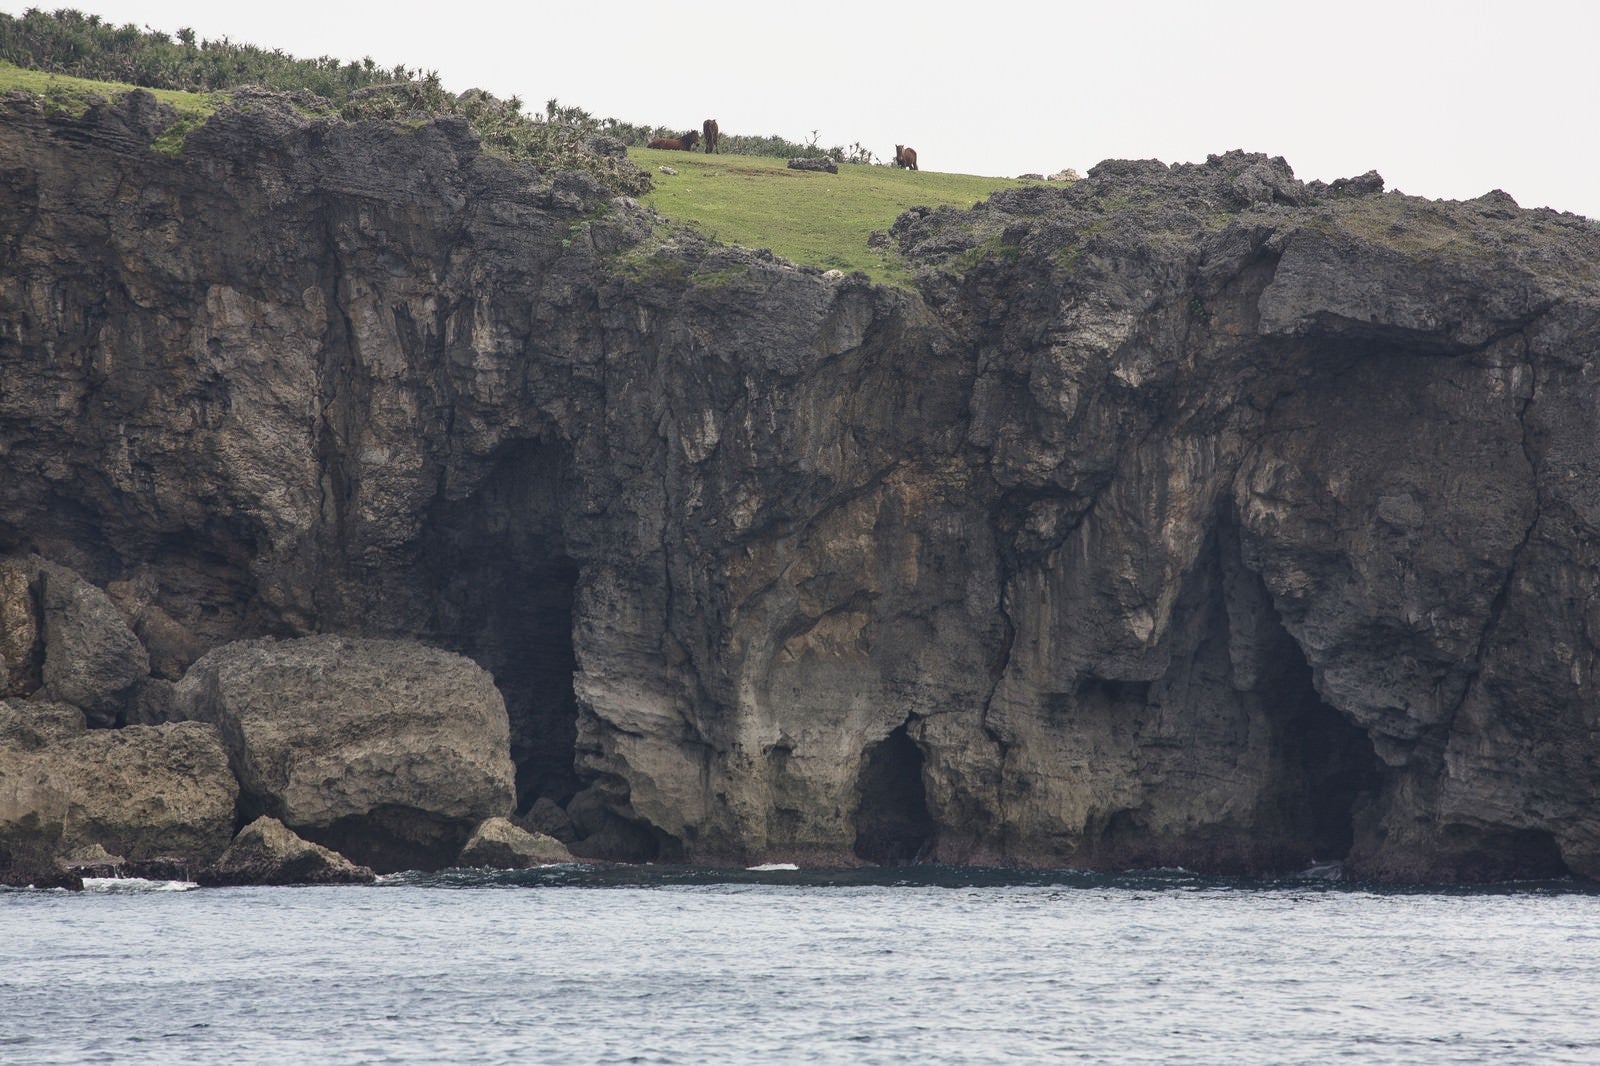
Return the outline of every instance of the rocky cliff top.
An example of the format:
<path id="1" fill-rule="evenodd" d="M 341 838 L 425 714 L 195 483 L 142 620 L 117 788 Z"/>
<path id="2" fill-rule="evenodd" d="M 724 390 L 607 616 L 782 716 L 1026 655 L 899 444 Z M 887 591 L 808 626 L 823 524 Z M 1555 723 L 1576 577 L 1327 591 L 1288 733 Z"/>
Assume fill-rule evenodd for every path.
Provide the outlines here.
<path id="1" fill-rule="evenodd" d="M 11 97 L 1 118 L 0 337 L 0 552 L 33 552 L 103 590 L 147 652 L 149 677 L 175 682 L 203 651 L 240 638 L 335 633 L 407 638 L 466 654 L 490 671 L 509 711 L 518 809 L 565 812 L 575 855 L 732 861 L 947 861 L 1271 871 L 1329 857 L 1376 878 L 1467 879 L 1600 871 L 1592 711 L 1600 652 L 1595 353 L 1600 349 L 1600 244 L 1594 222 L 1515 206 L 1503 193 L 1447 204 L 1385 192 L 1377 175 L 1306 185 L 1280 160 L 1232 152 L 1195 165 L 1107 161 L 1078 183 L 1005 192 L 970 211 L 908 211 L 891 234 L 920 272 L 917 293 L 881 289 L 685 235 L 661 235 L 648 211 L 581 175 L 543 175 L 485 155 L 461 123 L 335 123 L 270 100 L 242 102 L 193 132 L 175 159 L 148 150 L 160 114 L 136 96 L 70 118 Z M 96 669 L 94 722 L 131 721 L 114 696 L 152 688 Z M 11 695 L 45 684 L 30 640 L 5 633 L 20 665 Z"/>

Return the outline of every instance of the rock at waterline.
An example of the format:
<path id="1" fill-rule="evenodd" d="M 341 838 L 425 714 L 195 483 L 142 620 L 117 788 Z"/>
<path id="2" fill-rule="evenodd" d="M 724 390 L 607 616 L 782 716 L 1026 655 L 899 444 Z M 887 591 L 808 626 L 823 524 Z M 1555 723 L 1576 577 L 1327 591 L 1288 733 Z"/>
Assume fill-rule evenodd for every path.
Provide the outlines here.
<path id="1" fill-rule="evenodd" d="M 564 844 L 554 838 L 522 829 L 503 817 L 485 820 L 462 850 L 457 864 L 466 867 L 489 867 L 503 869 L 515 869 L 573 861 L 573 857 Z"/>
<path id="2" fill-rule="evenodd" d="M 451 864 L 476 826 L 486 818 L 508 814 L 514 806 L 513 769 L 509 753 L 509 725 L 503 701 L 489 674 L 469 659 L 411 641 L 355 639 L 325 636 L 282 641 L 242 641 L 213 650 L 195 663 L 173 693 L 174 714 L 220 725 L 241 787 L 241 808 L 248 814 L 270 814 L 298 833 L 382 872 L 404 869 L 435 869 Z"/>
<path id="3" fill-rule="evenodd" d="M 237 789 L 217 728 L 202 722 L 186 722 L 108 730 L 83 730 L 78 712 L 61 704 L 14 700 L 0 702 L 0 851 L 35 854 L 53 859 L 93 845 L 132 861 L 170 858 L 202 865 L 222 853 L 232 832 Z"/>
<path id="4" fill-rule="evenodd" d="M 199 884 L 214 886 L 314 884 L 318 885 L 370 883 L 376 878 L 371 868 L 358 865 L 338 853 L 299 837 L 275 818 L 262 816 L 241 830 L 222 856 L 198 875 Z"/>

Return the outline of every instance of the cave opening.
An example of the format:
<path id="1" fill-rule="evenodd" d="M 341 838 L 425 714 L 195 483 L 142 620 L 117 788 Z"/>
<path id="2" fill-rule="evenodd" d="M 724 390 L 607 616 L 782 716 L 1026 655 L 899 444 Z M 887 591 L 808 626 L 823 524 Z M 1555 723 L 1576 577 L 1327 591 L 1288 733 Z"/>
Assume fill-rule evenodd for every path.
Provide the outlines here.
<path id="1" fill-rule="evenodd" d="M 907 865 L 924 861 L 935 843 L 936 825 L 928 810 L 923 779 L 923 755 L 902 723 L 882 741 L 866 749 L 857 783 L 859 802 L 853 823 L 856 831 L 853 851 L 859 858 L 880 865 Z"/>
<path id="2" fill-rule="evenodd" d="M 1435 860 L 1440 870 L 1456 881 L 1468 883 L 1486 883 L 1513 880 L 1556 880 L 1572 876 L 1554 834 L 1548 830 L 1527 828 L 1521 829 L 1455 825 L 1446 825 L 1440 833 L 1440 857 Z"/>
<path id="3" fill-rule="evenodd" d="M 1263 577 L 1244 565 L 1239 530 L 1226 511 L 1216 530 L 1215 547 L 1220 565 L 1220 603 L 1214 604 L 1216 623 L 1227 636 L 1227 655 L 1233 685 L 1246 681 L 1239 693 L 1270 725 L 1276 772 L 1261 800 L 1267 809 L 1259 821 L 1282 839 L 1285 859 L 1294 853 L 1314 862 L 1344 860 L 1354 845 L 1356 815 L 1381 787 L 1384 771 L 1367 731 L 1324 700 L 1317 688 L 1314 671 L 1300 643 L 1290 634 Z"/>
<path id="4" fill-rule="evenodd" d="M 1277 709 L 1284 763 L 1289 772 L 1287 796 L 1291 822 L 1303 838 L 1308 858 L 1316 860 L 1342 860 L 1349 854 L 1354 840 L 1355 816 L 1361 805 L 1378 791 L 1382 778 L 1382 765 L 1366 732 L 1320 698 L 1314 686 L 1312 670 L 1299 646 L 1285 635 L 1280 672 L 1268 682 L 1262 694 L 1265 704 Z"/>
<path id="5" fill-rule="evenodd" d="M 432 606 L 436 638 L 490 670 L 506 704 L 510 725 L 511 756 L 516 768 L 517 810 L 526 814 L 541 798 L 565 808 L 579 787 L 574 765 L 577 730 L 577 706 L 573 680 L 577 667 L 573 636 L 573 611 L 581 567 L 567 551 L 562 512 L 570 466 L 563 449 L 532 439 L 504 445 L 478 489 L 462 501 L 439 506 L 432 517 L 429 549 L 435 562 Z"/>

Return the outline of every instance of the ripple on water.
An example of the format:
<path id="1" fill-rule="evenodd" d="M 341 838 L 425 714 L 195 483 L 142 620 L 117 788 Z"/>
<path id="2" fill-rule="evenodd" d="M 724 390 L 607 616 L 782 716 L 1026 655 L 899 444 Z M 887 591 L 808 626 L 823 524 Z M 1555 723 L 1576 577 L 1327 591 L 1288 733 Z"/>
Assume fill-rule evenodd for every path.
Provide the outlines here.
<path id="1" fill-rule="evenodd" d="M 505 874 L 466 871 L 390 876 L 375 887 L 0 894 L 0 1058 L 7 1062 L 287 1061 L 842 1062 L 1159 1061 L 1261 1063 L 1353 1057 L 1406 1062 L 1515 1061 L 1590 1062 L 1600 1058 L 1600 1011 L 1594 1002 L 1600 897 L 1572 886 L 1507 887 L 1477 892 L 1390 891 L 1331 884 L 1222 882 L 1170 870 L 1129 877 L 917 868 L 890 871 L 706 870 L 571 865 Z"/>

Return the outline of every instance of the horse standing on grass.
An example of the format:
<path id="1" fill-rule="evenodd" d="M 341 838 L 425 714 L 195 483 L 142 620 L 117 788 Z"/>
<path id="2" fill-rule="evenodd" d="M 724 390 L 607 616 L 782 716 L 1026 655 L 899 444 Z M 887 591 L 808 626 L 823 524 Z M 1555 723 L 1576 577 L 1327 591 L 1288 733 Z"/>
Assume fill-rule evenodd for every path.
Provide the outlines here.
<path id="1" fill-rule="evenodd" d="M 902 145 L 897 144 L 893 162 L 893 166 L 902 167 L 914 171 L 918 170 L 917 155 L 915 149 Z"/>
<path id="2" fill-rule="evenodd" d="M 704 150 L 707 154 L 716 152 L 719 135 L 719 128 L 717 120 L 713 118 L 709 118 L 704 121 L 703 127 Z"/>
<path id="3" fill-rule="evenodd" d="M 651 140 L 648 145 L 649 148 L 685 151 L 691 151 L 700 139 L 700 132 L 691 129 L 680 138 L 656 138 Z"/>

